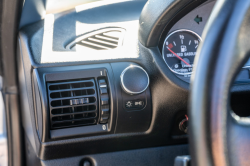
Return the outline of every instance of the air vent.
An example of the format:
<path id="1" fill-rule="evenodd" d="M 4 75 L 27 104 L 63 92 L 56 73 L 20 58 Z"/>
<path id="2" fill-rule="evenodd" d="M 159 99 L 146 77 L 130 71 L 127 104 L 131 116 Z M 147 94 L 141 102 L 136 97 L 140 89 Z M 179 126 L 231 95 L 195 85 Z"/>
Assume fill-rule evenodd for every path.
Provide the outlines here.
<path id="1" fill-rule="evenodd" d="M 98 30 L 84 35 L 76 39 L 72 42 L 65 48 L 69 49 L 73 49 L 77 46 L 95 50 L 106 50 L 115 49 L 121 46 L 122 44 L 124 34 L 125 30 L 122 28 L 103 28 L 105 29 Z"/>
<path id="2" fill-rule="evenodd" d="M 94 79 L 87 79 L 89 80 L 83 79 L 85 80 L 74 80 L 59 82 L 51 82 L 47 83 L 48 93 L 50 112 L 50 119 L 51 129 L 63 128 L 76 126 L 89 125 L 93 125 L 97 123 L 98 115 L 97 110 L 97 98 L 95 84 Z"/>

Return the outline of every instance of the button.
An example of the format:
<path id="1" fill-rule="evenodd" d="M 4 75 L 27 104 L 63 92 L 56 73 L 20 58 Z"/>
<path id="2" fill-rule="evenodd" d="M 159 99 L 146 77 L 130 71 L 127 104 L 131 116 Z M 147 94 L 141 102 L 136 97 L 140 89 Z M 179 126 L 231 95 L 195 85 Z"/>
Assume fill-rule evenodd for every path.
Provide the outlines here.
<path id="1" fill-rule="evenodd" d="M 109 113 L 109 108 L 105 108 L 107 109 L 101 109 L 101 116 L 106 117 L 104 116 L 109 116 L 110 112 Z"/>
<path id="2" fill-rule="evenodd" d="M 105 87 L 107 87 L 106 81 L 104 79 L 100 79 L 102 80 L 99 80 L 99 86 L 100 88 Z"/>
<path id="3" fill-rule="evenodd" d="M 103 94 L 107 94 L 107 88 L 100 88 L 100 93 Z"/>
<path id="4" fill-rule="evenodd" d="M 125 105 L 127 109 L 128 108 L 132 108 L 134 105 L 133 101 L 127 101 Z"/>
<path id="5" fill-rule="evenodd" d="M 110 113 L 109 108 L 109 106 L 103 106 L 101 110 L 101 111 L 100 123 L 107 123 L 109 118 Z M 106 108 L 103 108 L 104 107 Z"/>
<path id="6" fill-rule="evenodd" d="M 109 103 L 109 99 L 107 98 L 101 98 L 101 105 L 108 105 Z"/>
<path id="7" fill-rule="evenodd" d="M 100 122 L 101 123 L 107 123 L 109 118 L 108 116 L 104 116 L 106 117 L 101 117 Z"/>
<path id="8" fill-rule="evenodd" d="M 142 101 L 134 101 L 134 106 L 138 108 L 140 108 L 144 106 L 144 102 Z"/>
<path id="9" fill-rule="evenodd" d="M 129 100 L 131 101 L 127 101 L 125 104 L 125 107 L 130 109 L 143 108 L 144 106 L 144 101 L 140 100 Z"/>

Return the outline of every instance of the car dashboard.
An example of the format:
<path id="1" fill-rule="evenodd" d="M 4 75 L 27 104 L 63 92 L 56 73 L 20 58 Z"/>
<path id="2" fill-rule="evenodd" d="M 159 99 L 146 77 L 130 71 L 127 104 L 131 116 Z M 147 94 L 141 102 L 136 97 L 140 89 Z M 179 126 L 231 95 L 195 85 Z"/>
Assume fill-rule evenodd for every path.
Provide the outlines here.
<path id="1" fill-rule="evenodd" d="M 173 165 L 175 156 L 189 155 L 188 144 L 188 104 L 190 80 L 197 51 L 202 41 L 202 34 L 216 1 L 212 0 L 202 1 L 177 2 L 173 1 L 165 2 L 161 1 L 157 2 L 148 0 L 99 1 L 77 6 L 74 9 L 58 13 L 45 15 L 44 19 L 20 27 L 18 38 L 18 65 L 22 112 L 22 121 L 27 149 L 36 155 L 30 155 L 35 164 L 48 165 L 83 165 L 85 161 L 89 161 L 92 165 L 165 165 Z M 233 97 L 232 108 L 239 104 L 236 94 L 249 89 L 249 61 L 241 70 L 232 88 Z M 156 13 L 162 13 L 165 17 L 159 18 Z M 240 101 L 242 105 L 246 105 L 246 101 Z M 162 8 L 155 9 L 162 4 Z M 150 6 L 155 6 L 153 11 Z M 144 33 L 151 31 L 148 35 Z M 159 22 L 154 22 L 155 18 Z"/>

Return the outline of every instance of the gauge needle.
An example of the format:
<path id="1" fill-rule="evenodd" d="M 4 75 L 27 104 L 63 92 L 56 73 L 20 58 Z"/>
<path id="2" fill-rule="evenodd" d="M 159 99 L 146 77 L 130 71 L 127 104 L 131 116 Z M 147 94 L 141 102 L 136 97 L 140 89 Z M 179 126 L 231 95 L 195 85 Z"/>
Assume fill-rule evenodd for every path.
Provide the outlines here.
<path id="1" fill-rule="evenodd" d="M 187 65 L 192 66 L 184 60 L 174 52 L 168 47 L 167 47 L 170 52 L 172 53 L 178 58 L 182 61 Z"/>

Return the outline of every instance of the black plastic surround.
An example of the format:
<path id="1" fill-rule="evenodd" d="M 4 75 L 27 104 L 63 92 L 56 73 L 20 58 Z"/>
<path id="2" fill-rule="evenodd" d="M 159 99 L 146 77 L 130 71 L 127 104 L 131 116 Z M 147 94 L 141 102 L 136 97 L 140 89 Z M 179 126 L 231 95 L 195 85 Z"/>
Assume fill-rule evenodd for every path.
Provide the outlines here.
<path id="1" fill-rule="evenodd" d="M 60 139 L 68 137 L 76 137 L 88 135 L 96 135 L 108 133 L 141 132 L 146 131 L 149 127 L 151 120 L 151 101 L 149 88 L 144 94 L 132 96 L 130 95 L 126 96 L 124 92 L 120 93 L 114 89 L 116 85 L 116 88 L 121 89 L 118 85 L 121 83 L 118 79 L 123 69 L 129 66 L 129 63 L 119 63 L 119 65 L 111 64 L 114 69 L 115 67 L 117 72 L 113 74 L 113 73 L 108 64 L 94 66 L 74 67 L 69 67 L 67 68 L 63 67 L 43 69 L 35 69 L 35 79 L 37 79 L 39 94 L 35 95 L 42 99 L 41 106 L 38 108 L 44 108 L 43 110 L 39 109 L 35 110 L 40 113 L 37 117 L 38 124 L 42 124 L 43 128 L 38 130 L 43 142 L 51 141 L 53 139 Z M 89 89 L 94 85 L 97 92 L 89 95 L 79 94 L 81 96 L 75 96 L 79 93 L 74 94 L 73 92 L 80 88 L 76 88 L 72 93 L 72 89 L 66 89 L 66 91 L 71 90 L 71 97 L 64 97 L 65 93 L 65 90 L 60 94 L 62 98 L 53 98 L 53 94 L 58 92 L 58 90 L 51 90 L 56 86 L 58 81 L 64 83 L 59 83 L 60 87 L 67 85 L 73 87 L 79 84 L 79 82 L 89 82 L 93 80 L 92 85 L 83 89 Z M 130 100 L 138 100 L 143 101 L 143 108 L 128 110 L 124 107 L 124 103 Z M 85 109 L 78 110 L 77 108 L 91 105 L 95 104 L 95 109 L 99 110 L 93 118 L 88 116 L 89 111 Z M 59 110 L 61 118 L 53 114 L 53 110 Z M 87 103 L 81 103 L 82 98 L 90 100 Z M 52 124 L 60 125 L 65 124 L 60 128 L 56 127 Z M 71 104 L 70 100 L 77 100 L 78 102 Z M 115 75 L 115 83 L 113 80 L 110 75 Z M 117 108 L 115 100 L 118 102 L 118 110 L 113 108 Z M 81 79 L 84 81 L 73 81 L 71 80 Z M 48 89 L 48 96 L 44 92 Z M 64 110 L 69 111 L 64 114 L 62 114 Z M 51 120 L 46 119 L 49 115 Z M 53 101 L 58 103 L 53 105 Z M 53 118 L 58 118 L 54 122 Z M 43 114 L 43 117 L 38 116 Z M 82 84 L 81 85 L 86 86 L 86 84 Z M 49 105 L 49 111 L 47 105 Z M 71 108 L 69 110 L 65 108 Z M 94 119 L 100 117 L 96 120 Z"/>
<path id="2" fill-rule="evenodd" d="M 100 118 L 99 105 L 101 105 L 101 98 L 99 98 L 99 87 L 95 86 L 98 85 L 98 80 L 102 79 L 102 80 L 106 78 L 108 81 L 108 74 L 105 68 L 89 69 L 89 68 L 70 71 L 71 70 L 63 70 L 63 68 L 53 68 L 53 70 L 48 70 L 50 71 L 39 69 L 35 71 L 34 79 L 38 79 L 37 80 L 38 85 L 36 87 L 41 90 L 36 96 L 42 99 L 41 106 L 37 107 L 43 109 L 38 109 L 35 111 L 39 112 L 39 115 L 43 115 L 43 117 L 37 116 L 38 123 L 42 126 L 42 131 L 39 131 L 42 142 L 46 142 L 52 139 L 61 139 L 67 137 L 77 137 L 83 135 L 88 135 L 100 133 L 112 132 L 111 129 L 112 123 L 114 119 L 111 118 L 117 113 L 115 112 L 111 112 L 111 117 L 109 123 L 105 124 L 100 124 L 98 118 L 95 123 L 91 125 L 92 124 L 76 123 L 79 127 L 69 126 L 70 128 L 55 129 L 51 130 L 49 126 L 50 121 L 45 118 L 52 115 L 47 113 L 52 111 L 48 109 L 48 105 L 52 106 L 48 101 L 48 97 L 51 101 L 51 96 L 47 95 L 44 93 L 50 85 L 54 85 L 53 82 L 63 81 L 65 82 L 72 83 L 71 79 L 72 80 L 81 79 L 93 79 L 93 84 L 96 91 L 95 96 L 89 95 L 88 99 L 91 100 L 91 96 L 94 99 L 85 104 L 78 103 L 72 106 L 70 103 L 65 103 L 69 105 L 65 105 L 51 108 L 63 108 L 71 107 L 76 109 L 80 106 L 87 106 L 91 103 L 95 104 L 95 107 L 98 111 L 95 116 Z M 82 110 L 79 111 L 83 111 L 82 114 L 77 113 L 77 110 L 75 110 L 74 116 L 78 114 L 79 115 L 83 115 L 87 110 Z M 78 99 L 78 96 L 74 96 L 69 99 Z M 67 98 L 60 98 L 63 103 Z M 113 97 L 111 89 L 110 91 L 110 96 Z M 60 118 L 58 122 L 64 122 Z M 109 101 L 112 105 L 113 100 Z M 71 119 L 72 123 L 76 120 Z M 86 126 L 79 126 L 81 124 Z M 84 120 L 84 117 L 80 118 Z M 50 82 L 50 84 L 47 83 Z"/>

